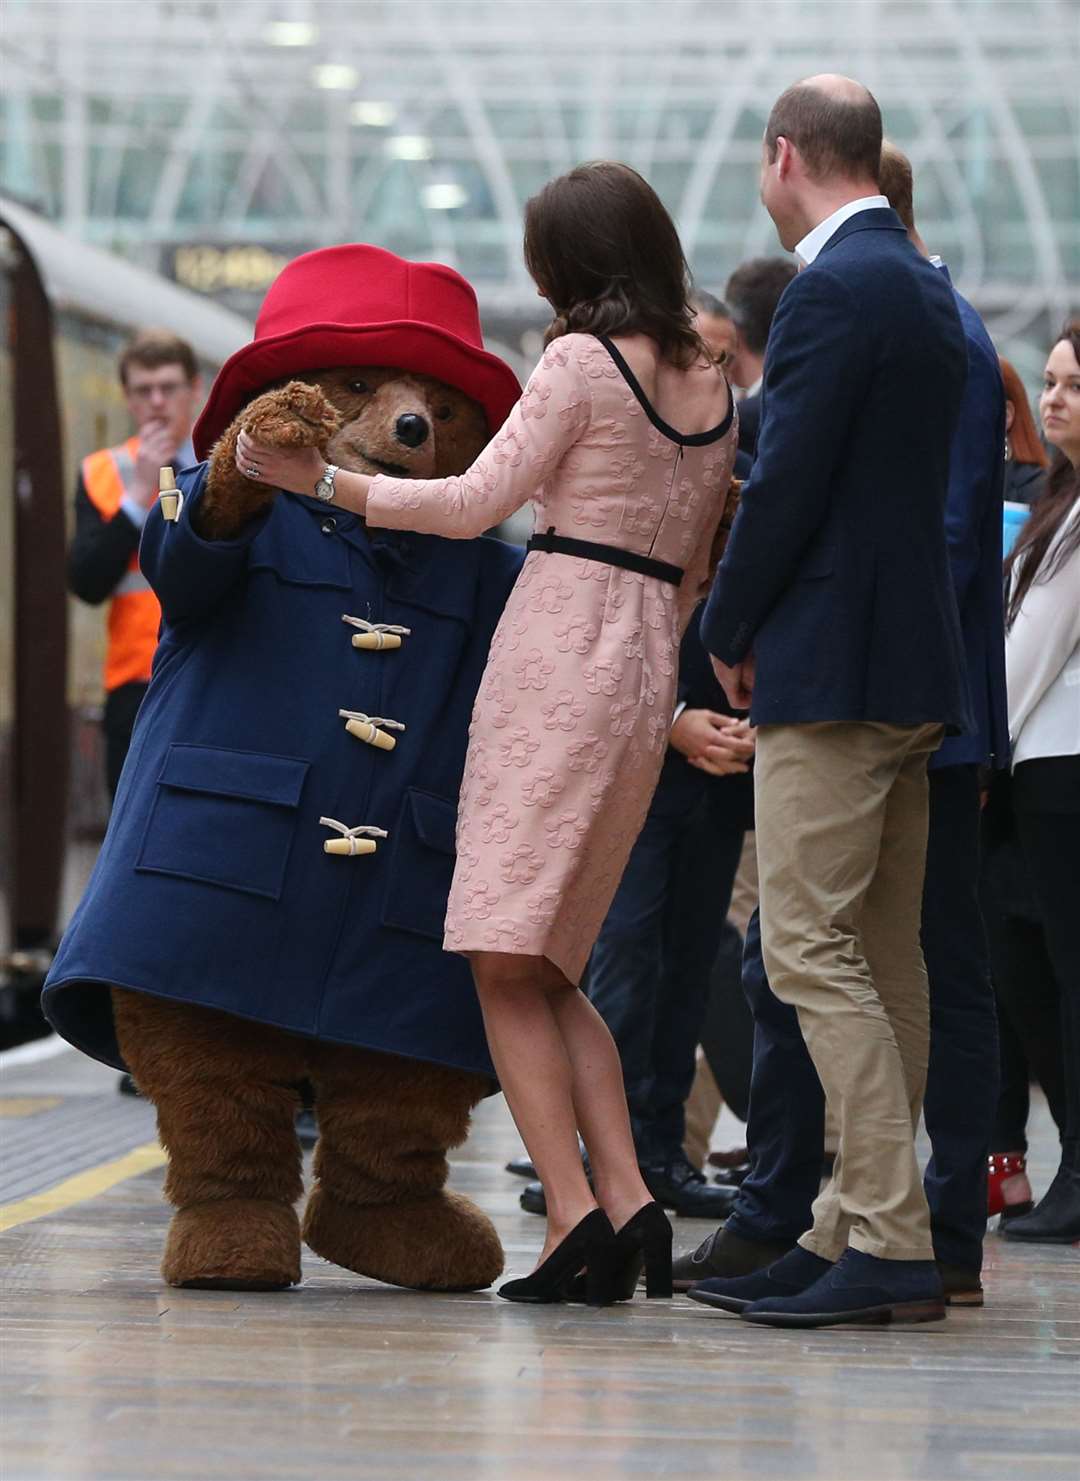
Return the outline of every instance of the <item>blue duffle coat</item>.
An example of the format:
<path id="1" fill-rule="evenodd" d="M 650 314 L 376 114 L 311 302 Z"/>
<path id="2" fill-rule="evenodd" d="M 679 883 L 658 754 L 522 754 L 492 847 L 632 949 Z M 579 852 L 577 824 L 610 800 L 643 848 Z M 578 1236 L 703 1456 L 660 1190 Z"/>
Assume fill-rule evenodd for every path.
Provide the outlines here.
<path id="1" fill-rule="evenodd" d="M 207 474 L 205 463 L 179 476 L 185 500 L 178 523 L 167 523 L 156 506 L 144 530 L 139 560 L 164 610 L 159 646 L 100 856 L 48 976 L 43 999 L 46 1015 L 60 1034 L 90 1055 L 121 1068 L 107 988 L 113 984 L 216 1009 L 303 1034 L 492 1074 L 468 962 L 441 949 L 444 913 L 455 858 L 455 819 L 471 710 L 496 624 L 520 566 L 521 552 L 491 538 L 462 541 L 365 529 L 359 518 L 306 497 L 280 493 L 268 512 L 232 542 L 206 542 L 191 527 Z M 387 831 L 372 855 L 334 856 L 322 844 L 341 835 L 319 823 L 323 817 Z M 380 749 L 346 732 L 342 709 L 404 724 L 393 750 Z M 410 628 L 400 648 L 369 652 L 352 645 L 358 629 L 342 616 Z"/>

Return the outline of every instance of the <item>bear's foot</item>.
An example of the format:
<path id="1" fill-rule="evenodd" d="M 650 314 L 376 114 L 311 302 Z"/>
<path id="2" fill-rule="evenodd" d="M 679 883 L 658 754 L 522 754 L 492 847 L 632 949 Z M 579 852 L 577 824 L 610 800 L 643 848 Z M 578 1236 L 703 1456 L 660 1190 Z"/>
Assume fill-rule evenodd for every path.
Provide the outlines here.
<path id="1" fill-rule="evenodd" d="M 186 1288 L 261 1291 L 281 1290 L 301 1282 L 299 1221 L 295 1210 L 287 1203 L 236 1199 L 198 1203 L 180 1209 L 174 1216 L 169 1229 L 162 1265 L 162 1275 L 169 1285 Z"/>
<path id="2" fill-rule="evenodd" d="M 450 1191 L 395 1204 L 355 1205 L 338 1200 L 323 1187 L 316 1187 L 309 1199 L 303 1225 L 303 1239 L 310 1249 L 325 1259 L 354 1272 L 385 1283 L 414 1289 L 446 1292 L 479 1290 L 492 1285 L 505 1266 L 502 1247 L 493 1224 L 472 1202 Z"/>

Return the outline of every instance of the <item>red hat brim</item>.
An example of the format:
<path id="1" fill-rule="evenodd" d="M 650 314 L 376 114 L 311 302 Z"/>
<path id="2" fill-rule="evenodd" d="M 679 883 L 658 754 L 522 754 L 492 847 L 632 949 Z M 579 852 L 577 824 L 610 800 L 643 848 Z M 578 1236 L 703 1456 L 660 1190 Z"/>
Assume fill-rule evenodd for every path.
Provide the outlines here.
<path id="1" fill-rule="evenodd" d="M 499 429 L 522 392 L 515 372 L 494 354 L 478 348 L 433 325 L 411 320 L 356 326 L 330 323 L 307 325 L 279 336 L 254 340 L 231 355 L 220 370 L 192 433 L 197 457 L 204 459 L 238 412 L 254 396 L 269 385 L 309 371 L 347 366 L 386 366 L 435 377 L 469 395 L 484 408 L 491 436 Z"/>

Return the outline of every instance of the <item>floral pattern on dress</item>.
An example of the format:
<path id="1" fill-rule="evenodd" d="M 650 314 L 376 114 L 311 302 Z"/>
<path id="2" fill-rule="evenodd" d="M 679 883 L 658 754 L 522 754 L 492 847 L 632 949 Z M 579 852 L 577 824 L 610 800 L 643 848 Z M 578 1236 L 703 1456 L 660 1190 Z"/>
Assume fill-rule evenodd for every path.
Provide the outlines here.
<path id="1" fill-rule="evenodd" d="M 536 526 L 646 554 L 686 571 L 680 587 L 584 557 L 529 553 L 496 634 L 474 709 L 457 826 L 457 861 L 447 914 L 445 944 L 449 950 L 522 952 L 546 956 L 572 981 L 578 982 L 643 822 L 661 766 L 673 713 L 679 639 L 705 584 L 708 557 L 734 461 L 736 425 L 712 443 L 679 446 L 653 424 L 603 345 L 591 337 L 572 333 L 548 346 L 517 407 L 472 468 L 458 478 L 424 481 L 374 478 L 368 504 L 369 523 L 464 538 L 481 534 L 532 500 Z"/>

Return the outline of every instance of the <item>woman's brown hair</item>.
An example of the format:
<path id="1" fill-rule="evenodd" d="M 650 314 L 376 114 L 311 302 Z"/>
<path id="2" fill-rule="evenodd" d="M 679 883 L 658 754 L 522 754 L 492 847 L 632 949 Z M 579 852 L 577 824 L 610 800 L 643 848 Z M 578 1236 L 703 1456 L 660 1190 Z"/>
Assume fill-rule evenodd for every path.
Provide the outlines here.
<path id="1" fill-rule="evenodd" d="M 546 184 L 525 206 L 524 259 L 529 272 L 556 312 L 544 342 L 574 332 L 608 336 L 642 333 L 654 338 L 663 356 L 683 369 L 709 354 L 693 326 L 690 274 L 674 224 L 656 193 L 640 174 L 622 163 L 602 161 L 582 165 Z"/>
<path id="2" fill-rule="evenodd" d="M 1037 432 L 1028 396 L 1018 373 L 1011 363 L 1003 357 L 999 357 L 1004 382 L 1006 401 L 1013 406 L 1014 415 L 1008 438 L 1012 457 L 1018 463 L 1047 467 L 1050 461 Z"/>
<path id="3" fill-rule="evenodd" d="M 1055 454 L 1048 473 L 1044 491 L 1037 500 L 1005 564 L 1007 601 L 1006 626 L 1011 629 L 1030 587 L 1037 581 L 1048 581 L 1080 545 L 1080 520 L 1076 520 L 1066 536 L 1058 542 L 1049 560 L 1046 555 L 1080 495 L 1080 472 L 1059 448 Z M 1074 319 L 1066 323 L 1054 343 L 1068 342 L 1080 364 L 1080 320 Z"/>

